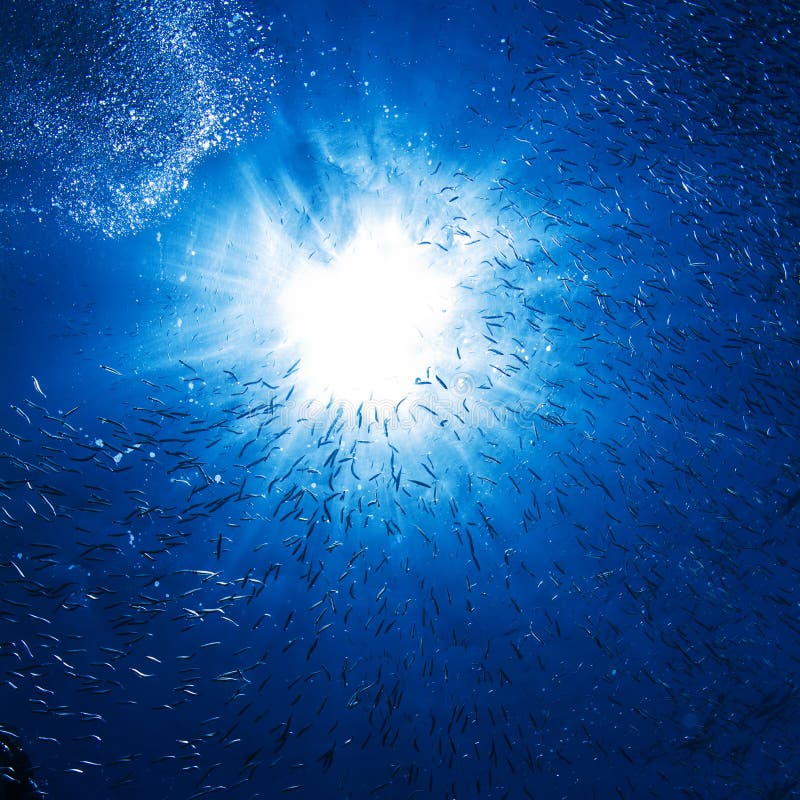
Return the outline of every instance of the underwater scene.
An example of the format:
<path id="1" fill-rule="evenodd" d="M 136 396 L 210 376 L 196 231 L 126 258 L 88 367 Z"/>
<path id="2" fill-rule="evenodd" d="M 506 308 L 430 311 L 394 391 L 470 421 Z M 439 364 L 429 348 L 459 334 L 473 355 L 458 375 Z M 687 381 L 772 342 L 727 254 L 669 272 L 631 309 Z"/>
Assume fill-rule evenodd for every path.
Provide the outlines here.
<path id="1" fill-rule="evenodd" d="M 778 1 L 437 0 L 4 0 L 0 25 L 0 798 L 448 800 L 769 799 L 800 798 L 800 89 L 800 6 Z"/>

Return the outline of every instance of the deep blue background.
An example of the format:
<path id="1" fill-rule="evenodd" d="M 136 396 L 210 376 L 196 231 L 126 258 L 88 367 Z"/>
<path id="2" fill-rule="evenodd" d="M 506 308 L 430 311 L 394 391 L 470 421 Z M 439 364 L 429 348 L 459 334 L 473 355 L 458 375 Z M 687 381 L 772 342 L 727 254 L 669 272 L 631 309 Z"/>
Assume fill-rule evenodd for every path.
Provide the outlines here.
<path id="1" fill-rule="evenodd" d="M 788 797 L 800 795 L 798 647 L 798 305 L 797 8 L 789 3 L 740 4 L 366 3 L 252 5 L 245 32 L 228 25 L 236 9 L 219 3 L 192 22 L 165 1 L 138 19 L 135 5 L 59 6 L 36 39 L 26 26 L 37 6 L 18 2 L 3 20 L 3 40 L 15 42 L 3 70 L 2 305 L 0 724 L 22 736 L 49 797 L 276 797 L 386 797 Z M 404 425 L 354 424 L 352 415 L 304 422 L 288 369 L 298 354 L 282 351 L 275 288 L 303 258 L 350 237 L 365 207 L 387 208 L 447 250 L 454 271 L 465 270 L 451 345 L 432 368 L 450 387 L 424 397 L 440 416 L 418 409 Z M 178 29 L 194 42 L 175 73 L 176 44 L 136 75 L 113 35 L 135 42 Z M 150 206 L 134 188 L 125 204 L 104 193 L 125 173 L 166 177 Z M 154 119 L 121 132 L 96 109 L 102 95 L 115 107 L 149 109 Z M 198 132 L 210 106 L 238 111 L 206 154 Z M 71 76 L 70 47 L 97 54 Z M 260 23 L 269 58 L 248 42 Z M 117 81 L 97 79 L 105 63 Z M 81 186 L 96 210 L 79 205 Z"/>

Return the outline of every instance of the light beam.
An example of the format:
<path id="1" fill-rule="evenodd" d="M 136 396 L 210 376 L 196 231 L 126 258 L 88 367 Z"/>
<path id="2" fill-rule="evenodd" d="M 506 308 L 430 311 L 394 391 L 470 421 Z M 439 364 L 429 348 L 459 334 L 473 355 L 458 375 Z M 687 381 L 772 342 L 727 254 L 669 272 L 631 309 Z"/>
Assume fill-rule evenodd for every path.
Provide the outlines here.
<path id="1" fill-rule="evenodd" d="M 414 243 L 396 219 L 362 224 L 348 244 L 325 265 L 317 263 L 298 269 L 280 299 L 287 345 L 294 348 L 301 361 L 299 375 L 307 395 L 319 400 L 332 398 L 357 405 L 366 400 L 394 404 L 414 386 L 417 379 L 424 379 L 442 354 L 442 339 L 453 312 L 453 283 L 432 258 L 431 245 Z"/>

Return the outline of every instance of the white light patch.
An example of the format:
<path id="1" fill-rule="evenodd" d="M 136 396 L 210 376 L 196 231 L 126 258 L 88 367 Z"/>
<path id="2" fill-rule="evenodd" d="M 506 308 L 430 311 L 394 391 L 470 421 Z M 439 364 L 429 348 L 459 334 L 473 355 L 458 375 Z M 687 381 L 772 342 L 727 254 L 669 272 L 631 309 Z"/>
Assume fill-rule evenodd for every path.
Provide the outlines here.
<path id="1" fill-rule="evenodd" d="M 428 246 L 412 241 L 397 221 L 363 225 L 342 252 L 334 253 L 332 263 L 301 268 L 294 275 L 281 299 L 287 343 L 301 360 L 299 372 L 307 394 L 318 399 L 331 397 L 357 405 L 370 398 L 378 402 L 396 403 L 436 363 L 441 351 L 440 339 L 452 308 L 453 290 L 451 283 L 433 264 L 433 254 Z"/>

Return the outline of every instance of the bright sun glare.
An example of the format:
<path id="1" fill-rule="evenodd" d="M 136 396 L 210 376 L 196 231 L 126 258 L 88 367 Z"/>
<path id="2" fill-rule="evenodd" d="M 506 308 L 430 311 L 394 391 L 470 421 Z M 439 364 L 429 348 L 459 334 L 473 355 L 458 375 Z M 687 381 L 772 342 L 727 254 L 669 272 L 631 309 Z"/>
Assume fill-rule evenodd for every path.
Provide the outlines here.
<path id="1" fill-rule="evenodd" d="M 440 341 L 451 309 L 453 289 L 449 280 L 431 262 L 430 250 L 411 241 L 398 222 L 392 221 L 362 226 L 341 252 L 335 253 L 330 264 L 306 266 L 296 272 L 281 299 L 287 343 L 301 360 L 299 374 L 307 395 L 322 401 L 331 397 L 357 405 L 366 399 L 394 404 L 414 385 L 416 378 L 424 379 L 441 351 Z"/>

